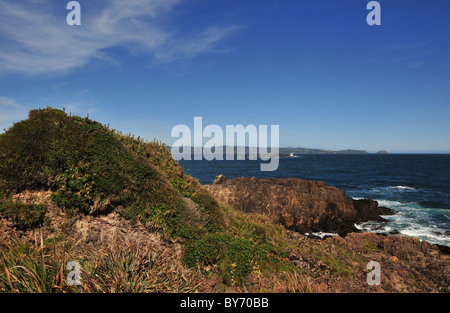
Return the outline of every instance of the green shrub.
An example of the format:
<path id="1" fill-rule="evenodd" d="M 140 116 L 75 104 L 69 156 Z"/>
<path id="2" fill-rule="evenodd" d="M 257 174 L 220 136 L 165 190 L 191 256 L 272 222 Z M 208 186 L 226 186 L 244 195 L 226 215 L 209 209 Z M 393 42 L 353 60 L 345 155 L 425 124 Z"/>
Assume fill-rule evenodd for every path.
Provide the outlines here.
<path id="1" fill-rule="evenodd" d="M 226 251 L 227 247 L 229 243 L 229 238 L 223 235 L 219 234 L 209 234 L 204 237 L 192 240 L 186 245 L 186 247 L 183 259 L 184 263 L 189 267 L 194 267 L 198 265 L 213 265 L 218 263 L 223 257 Z"/>
<path id="2" fill-rule="evenodd" d="M 225 220 L 223 212 L 216 200 L 205 190 L 200 190 L 190 197 L 199 207 L 201 211 L 201 213 L 205 215 L 207 219 L 206 229 L 210 232 L 214 232 L 223 230 L 223 225 L 225 224 Z"/>
<path id="3" fill-rule="evenodd" d="M 243 279 L 252 271 L 252 265 L 254 261 L 254 255 L 256 247 L 253 243 L 245 238 L 239 238 L 231 243 L 228 248 L 227 255 L 229 262 L 227 270 L 227 274 L 230 278 L 233 284 L 241 284 Z"/>
<path id="4" fill-rule="evenodd" d="M 17 227 L 21 229 L 25 229 L 34 228 L 40 225 L 44 222 L 44 218 L 47 208 L 45 205 L 31 204 L 27 204 L 16 202 L 11 199 L 0 200 L 0 213 L 12 220 L 12 221 Z"/>

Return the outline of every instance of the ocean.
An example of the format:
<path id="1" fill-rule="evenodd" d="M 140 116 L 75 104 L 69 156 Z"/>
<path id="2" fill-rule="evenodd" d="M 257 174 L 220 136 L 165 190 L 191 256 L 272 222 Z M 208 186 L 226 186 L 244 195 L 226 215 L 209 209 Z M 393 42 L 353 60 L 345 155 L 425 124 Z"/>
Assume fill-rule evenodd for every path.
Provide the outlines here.
<path id="1" fill-rule="evenodd" d="M 379 233 L 403 236 L 412 236 L 436 244 L 450 246 L 450 155 L 444 154 L 356 154 L 352 155 L 326 154 L 304 154 L 293 157 L 281 157 L 278 169 L 272 172 L 260 172 L 260 161 L 242 160 L 227 161 L 183 160 L 179 162 L 186 172 L 204 184 L 211 184 L 217 175 L 222 174 L 229 178 L 246 177 L 271 178 L 297 178 L 321 181 L 328 185 L 337 187 L 345 191 L 347 195 L 355 199 L 368 198 L 378 201 L 380 206 L 388 207 L 395 210 L 395 215 L 383 216 L 388 222 L 367 222 L 355 226 L 360 230 Z"/>

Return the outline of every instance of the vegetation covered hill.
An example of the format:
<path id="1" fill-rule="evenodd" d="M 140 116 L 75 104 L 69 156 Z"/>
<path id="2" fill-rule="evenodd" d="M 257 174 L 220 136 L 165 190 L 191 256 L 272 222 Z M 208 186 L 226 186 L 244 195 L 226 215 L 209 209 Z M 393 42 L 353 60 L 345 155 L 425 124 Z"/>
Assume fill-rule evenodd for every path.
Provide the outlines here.
<path id="1" fill-rule="evenodd" d="M 133 224 L 140 223 L 151 231 L 156 231 L 173 238 L 179 238 L 183 244 L 183 264 L 189 268 L 212 266 L 227 284 L 240 284 L 255 267 L 275 269 L 282 267 L 283 253 L 275 249 L 266 228 L 229 212 L 227 208 L 221 207 L 211 195 L 194 179 L 184 173 L 182 168 L 174 161 L 167 147 L 157 142 L 146 142 L 142 139 L 124 135 L 88 118 L 71 116 L 60 110 L 47 108 L 30 111 L 28 119 L 17 123 L 0 136 L 0 214 L 12 221 L 16 228 L 25 230 L 42 227 L 45 223 L 48 205 L 31 201 L 25 203 L 17 200 L 15 196 L 24 192 L 41 191 L 51 191 L 51 200 L 68 218 L 75 220 L 89 215 L 94 216 L 116 212 Z"/>

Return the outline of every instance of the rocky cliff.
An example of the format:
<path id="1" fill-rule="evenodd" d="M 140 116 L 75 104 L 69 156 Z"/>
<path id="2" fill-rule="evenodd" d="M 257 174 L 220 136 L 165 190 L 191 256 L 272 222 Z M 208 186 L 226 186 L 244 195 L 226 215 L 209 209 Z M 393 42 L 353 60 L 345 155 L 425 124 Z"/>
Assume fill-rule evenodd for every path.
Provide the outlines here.
<path id="1" fill-rule="evenodd" d="M 220 201 L 228 204 L 238 210 L 251 213 L 259 213 L 266 216 L 275 223 L 279 223 L 288 229 L 303 233 L 308 233 L 320 231 L 335 233 L 342 235 L 356 231 L 355 223 L 373 220 L 382 220 L 381 215 L 386 215 L 391 213 L 390 209 L 378 206 L 377 202 L 369 199 L 355 200 L 349 197 L 341 190 L 335 187 L 327 186 L 323 182 L 298 179 L 268 179 L 246 178 L 228 179 L 220 175 L 212 184 L 205 187 Z"/>

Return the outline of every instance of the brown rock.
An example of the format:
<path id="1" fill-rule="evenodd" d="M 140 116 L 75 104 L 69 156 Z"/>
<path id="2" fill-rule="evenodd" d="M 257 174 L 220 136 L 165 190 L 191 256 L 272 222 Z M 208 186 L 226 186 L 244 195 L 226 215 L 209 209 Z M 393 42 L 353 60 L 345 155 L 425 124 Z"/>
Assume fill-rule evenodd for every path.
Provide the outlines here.
<path id="1" fill-rule="evenodd" d="M 381 266 L 382 276 L 381 287 L 384 292 L 449 292 L 450 280 L 450 256 L 442 253 L 437 245 L 432 245 L 425 241 L 421 241 L 417 238 L 396 236 L 385 236 L 372 233 L 354 233 L 344 238 L 338 239 L 334 236 L 331 241 L 346 249 L 356 252 L 361 256 L 369 260 L 377 260 Z M 377 249 L 368 249 L 368 243 L 372 247 L 377 247 Z"/>
<path id="2" fill-rule="evenodd" d="M 323 182 L 298 179 L 267 179 L 247 178 L 227 179 L 222 176 L 217 178 L 213 184 L 205 186 L 212 194 L 218 200 L 244 212 L 259 213 L 268 217 L 274 222 L 279 223 L 289 229 L 304 233 L 318 231 L 345 234 L 356 231 L 354 224 L 370 220 L 381 220 L 380 214 L 389 214 L 389 209 L 379 207 L 377 202 L 369 199 L 355 200 L 345 195 L 344 191 L 335 187 L 327 186 Z"/>

